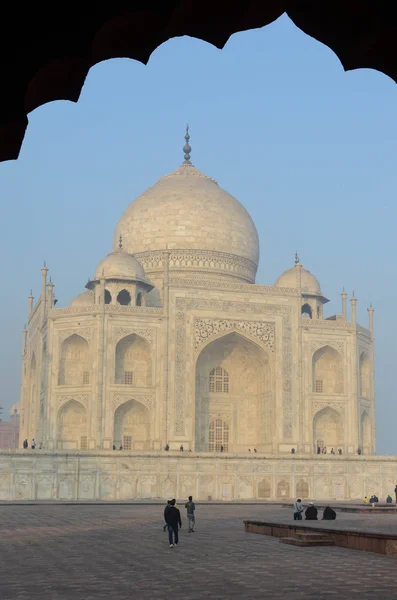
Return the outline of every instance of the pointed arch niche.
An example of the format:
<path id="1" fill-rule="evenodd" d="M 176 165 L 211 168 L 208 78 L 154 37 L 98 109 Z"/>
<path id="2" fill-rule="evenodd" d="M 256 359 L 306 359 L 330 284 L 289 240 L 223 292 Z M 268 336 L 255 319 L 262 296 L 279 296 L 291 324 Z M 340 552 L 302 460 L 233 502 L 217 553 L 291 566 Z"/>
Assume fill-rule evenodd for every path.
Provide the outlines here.
<path id="1" fill-rule="evenodd" d="M 363 411 L 360 421 L 360 430 L 361 446 L 363 454 L 367 455 L 371 454 L 371 421 L 367 411 Z"/>
<path id="2" fill-rule="evenodd" d="M 333 447 L 336 453 L 338 448 L 344 449 L 344 440 L 343 423 L 341 415 L 331 407 L 325 407 L 314 416 L 313 423 L 313 429 L 314 451 L 316 452 L 319 446 L 321 450 L 326 447 L 328 454 Z"/>
<path id="3" fill-rule="evenodd" d="M 86 409 L 81 403 L 74 400 L 70 400 L 61 407 L 58 413 L 57 426 L 57 448 L 62 449 L 85 450 L 87 447 L 88 432 L 87 427 L 87 413 Z"/>
<path id="4" fill-rule="evenodd" d="M 134 387 L 151 387 L 152 383 L 152 371 L 151 348 L 148 342 L 143 338 L 134 333 L 123 338 L 117 343 L 115 355 L 115 383 L 121 385 L 128 385 Z"/>
<path id="5" fill-rule="evenodd" d="M 342 358 L 339 352 L 327 345 L 320 348 L 313 354 L 312 361 L 312 389 L 313 393 L 332 394 L 342 394 L 344 390 L 343 363 Z"/>
<path id="6" fill-rule="evenodd" d="M 117 408 L 114 417 L 114 445 L 118 448 L 122 445 L 124 450 L 150 450 L 152 447 L 151 432 L 151 418 L 149 409 L 142 404 L 135 400 L 131 399 Z"/>
<path id="7" fill-rule="evenodd" d="M 29 426 L 30 430 L 28 433 L 29 437 L 33 437 L 36 435 L 35 430 L 36 419 L 37 415 L 36 411 L 37 383 L 37 372 L 36 359 L 35 352 L 32 352 L 30 363 L 29 384 L 28 412 L 29 416 Z"/>
<path id="8" fill-rule="evenodd" d="M 58 380 L 59 385 L 81 386 L 89 384 L 90 378 L 89 353 L 89 346 L 87 341 L 76 333 L 64 340 L 61 347 Z"/>
<path id="9" fill-rule="evenodd" d="M 272 373 L 271 362 L 266 351 L 255 343 L 237 332 L 231 332 L 207 344 L 199 354 L 196 365 L 195 408 L 195 450 L 200 451 L 219 451 L 222 445 L 225 452 L 247 452 L 248 448 L 269 451 L 272 447 L 272 422 L 273 412 Z"/>
<path id="10" fill-rule="evenodd" d="M 360 354 L 359 365 L 359 375 L 360 379 L 359 383 L 360 389 L 360 396 L 364 398 L 370 398 L 370 363 L 368 355 L 364 351 Z"/>

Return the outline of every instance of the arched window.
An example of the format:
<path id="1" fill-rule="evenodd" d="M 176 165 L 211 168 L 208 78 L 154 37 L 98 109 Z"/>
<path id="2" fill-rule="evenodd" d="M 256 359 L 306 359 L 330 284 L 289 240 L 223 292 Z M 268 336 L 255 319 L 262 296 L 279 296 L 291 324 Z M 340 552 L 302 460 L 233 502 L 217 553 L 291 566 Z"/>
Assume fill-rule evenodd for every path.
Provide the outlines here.
<path id="1" fill-rule="evenodd" d="M 74 400 L 70 400 L 61 408 L 58 414 L 58 429 L 57 444 L 60 449 L 76 449 L 87 450 L 87 412 L 84 406 Z"/>
<path id="2" fill-rule="evenodd" d="M 229 393 L 229 376 L 228 372 L 224 369 L 219 366 L 211 370 L 209 377 L 209 393 Z"/>
<path id="3" fill-rule="evenodd" d="M 360 396 L 366 398 L 370 398 L 370 364 L 369 359 L 366 353 L 362 352 L 360 356 L 359 365 L 360 387 Z"/>
<path id="4" fill-rule="evenodd" d="M 290 496 L 290 485 L 288 481 L 282 480 L 277 484 L 276 498 L 289 498 Z"/>
<path id="5" fill-rule="evenodd" d="M 116 347 L 115 384 L 127 385 L 135 387 L 151 387 L 151 375 L 152 367 L 150 346 L 146 340 L 135 334 L 132 334 L 119 341 Z"/>
<path id="6" fill-rule="evenodd" d="M 105 289 L 105 304 L 111 304 L 112 298 L 111 294 L 110 294 L 109 290 Z"/>
<path id="7" fill-rule="evenodd" d="M 215 419 L 210 422 L 209 437 L 209 452 L 221 452 L 221 446 L 224 452 L 228 452 L 229 438 L 229 427 L 227 423 L 221 419 Z"/>
<path id="8" fill-rule="evenodd" d="M 139 292 L 137 295 L 136 300 L 136 306 L 141 306 L 142 304 L 142 293 Z"/>
<path id="9" fill-rule="evenodd" d="M 341 355 L 334 349 L 329 346 L 324 346 L 316 351 L 313 356 L 312 363 L 313 385 L 312 390 L 314 393 L 333 394 L 339 394 L 343 393 L 343 367 Z"/>
<path id="10" fill-rule="evenodd" d="M 121 305 L 130 305 L 131 303 L 131 296 L 128 290 L 124 289 L 120 291 L 117 297 L 117 303 Z"/>
<path id="11" fill-rule="evenodd" d="M 306 302 L 303 306 L 302 304 L 301 313 L 302 317 L 304 318 L 308 318 L 312 319 L 312 310 L 311 306 L 307 303 Z"/>
<path id="12" fill-rule="evenodd" d="M 268 479 L 262 479 L 258 484 L 258 498 L 270 498 L 271 496 L 271 487 L 270 483 Z"/>
<path id="13" fill-rule="evenodd" d="M 63 342 L 61 349 L 61 353 L 59 369 L 58 385 L 65 385 L 82 386 L 89 384 L 90 367 L 89 362 L 89 347 L 87 341 L 77 334 L 73 334 Z"/>

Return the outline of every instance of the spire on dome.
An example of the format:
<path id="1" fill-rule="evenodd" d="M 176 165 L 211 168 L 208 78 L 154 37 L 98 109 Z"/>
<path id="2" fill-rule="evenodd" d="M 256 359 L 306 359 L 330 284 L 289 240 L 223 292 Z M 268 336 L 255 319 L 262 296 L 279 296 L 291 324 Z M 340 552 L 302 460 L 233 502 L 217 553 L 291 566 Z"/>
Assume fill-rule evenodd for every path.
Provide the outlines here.
<path id="1" fill-rule="evenodd" d="M 189 131 L 189 126 L 187 123 L 186 127 L 185 140 L 186 142 L 183 148 L 184 154 L 184 164 L 191 164 L 190 159 L 191 147 L 189 143 L 190 138 Z"/>
<path id="2" fill-rule="evenodd" d="M 295 257 L 295 264 L 299 264 L 300 263 L 299 258 L 298 252 L 296 250 Z"/>

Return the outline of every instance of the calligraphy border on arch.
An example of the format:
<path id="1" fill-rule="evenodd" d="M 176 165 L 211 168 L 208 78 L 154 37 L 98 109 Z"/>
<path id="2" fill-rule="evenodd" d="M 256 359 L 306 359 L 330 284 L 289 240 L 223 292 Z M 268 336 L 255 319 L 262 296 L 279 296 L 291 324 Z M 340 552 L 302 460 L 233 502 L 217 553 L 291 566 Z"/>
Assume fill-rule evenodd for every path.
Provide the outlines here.
<path id="1" fill-rule="evenodd" d="M 286 440 L 292 437 L 292 332 L 291 319 L 292 307 L 269 304 L 249 303 L 221 300 L 211 300 L 187 298 L 176 298 L 176 327 L 175 342 L 176 346 L 175 361 L 175 410 L 174 433 L 181 436 L 185 435 L 184 401 L 185 395 L 186 353 L 186 314 L 188 310 L 213 310 L 220 313 L 261 314 L 282 317 L 282 337 L 283 409 L 283 436 Z"/>
<path id="2" fill-rule="evenodd" d="M 274 323 L 270 323 L 255 321 L 230 319 L 194 318 L 195 338 L 195 351 L 199 350 L 207 341 L 219 334 L 224 335 L 236 330 L 251 337 L 255 338 L 273 355 L 275 351 L 275 327 Z"/>

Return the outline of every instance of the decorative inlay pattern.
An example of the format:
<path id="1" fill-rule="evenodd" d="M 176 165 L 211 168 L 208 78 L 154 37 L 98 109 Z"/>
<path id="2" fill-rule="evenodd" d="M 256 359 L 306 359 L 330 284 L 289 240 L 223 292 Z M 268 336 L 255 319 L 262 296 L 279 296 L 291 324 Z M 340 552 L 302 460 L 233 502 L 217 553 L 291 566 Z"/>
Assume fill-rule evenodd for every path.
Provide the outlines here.
<path id="1" fill-rule="evenodd" d="M 58 331 L 59 335 L 59 339 L 61 343 L 66 339 L 72 335 L 76 334 L 90 342 L 92 334 L 92 329 L 88 327 L 76 327 L 78 328 L 59 329 Z"/>
<path id="2" fill-rule="evenodd" d="M 71 400 L 76 400 L 74 401 L 81 403 L 86 409 L 88 405 L 89 394 L 77 394 L 73 395 L 69 393 L 70 394 L 58 394 L 56 397 L 56 401 L 57 409 L 59 409 L 65 404 Z"/>
<path id="3" fill-rule="evenodd" d="M 344 403 L 340 402 L 335 402 L 329 401 L 331 402 L 323 401 L 318 401 L 316 402 L 312 402 L 312 416 L 313 416 L 318 412 L 324 409 L 325 408 L 331 408 L 335 410 L 337 412 L 343 417 L 345 413 L 345 407 Z"/>
<path id="4" fill-rule="evenodd" d="M 343 341 L 333 340 L 313 340 L 310 344 L 310 349 L 312 353 L 323 347 L 328 346 L 336 350 L 344 357 L 345 351 L 345 344 Z"/>
<path id="5" fill-rule="evenodd" d="M 115 393 L 113 396 L 113 409 L 116 410 L 120 406 L 126 402 L 131 400 L 135 400 L 145 406 L 150 410 L 153 408 L 155 400 L 154 394 L 133 394 L 135 393 L 125 394 Z"/>
<path id="6" fill-rule="evenodd" d="M 187 311 L 210 310 L 224 313 L 255 314 L 278 316 L 282 317 L 282 348 L 283 398 L 282 402 L 283 408 L 283 439 L 290 439 L 292 435 L 292 334 L 291 319 L 292 307 L 288 306 L 231 301 L 182 298 L 177 298 L 176 302 L 175 377 L 175 418 L 174 429 L 175 435 L 185 435 L 185 388 L 186 366 L 186 317 Z"/>
<path id="7" fill-rule="evenodd" d="M 154 329 L 143 329 L 120 327 L 114 327 L 112 331 L 112 340 L 116 343 L 121 339 L 129 335 L 135 334 L 143 338 L 152 343 L 154 339 Z"/>
<path id="8" fill-rule="evenodd" d="M 254 294 L 282 296 L 290 296 L 295 297 L 299 295 L 297 290 L 293 288 L 288 288 L 272 286 L 259 285 L 251 283 L 236 283 L 229 281 L 199 278 L 193 277 L 189 278 L 180 276 L 170 277 L 170 286 L 181 287 L 188 287 L 210 289 L 217 289 L 234 291 L 239 292 L 245 292 L 250 294 Z"/>
<path id="9" fill-rule="evenodd" d="M 163 309 L 159 308 L 144 306 L 133 306 L 111 305 L 105 305 L 105 313 L 123 313 L 130 314 L 132 313 L 159 315 L 163 314 Z M 54 318 L 77 314 L 83 314 L 81 313 L 96 315 L 101 311 L 100 305 L 94 305 L 88 306 L 52 309 L 49 313 L 49 317 Z"/>
<path id="10" fill-rule="evenodd" d="M 169 250 L 170 261 L 169 264 L 170 269 L 176 271 L 180 270 L 182 271 L 205 272 L 209 270 L 225 273 L 246 279 L 247 281 L 254 282 L 257 268 L 257 265 L 249 259 L 232 254 L 207 250 L 189 249 L 181 250 Z M 135 255 L 144 268 L 145 272 L 164 271 L 164 250 L 136 253 Z"/>
<path id="11" fill-rule="evenodd" d="M 194 321 L 195 335 L 195 351 L 211 338 L 220 334 L 225 333 L 231 330 L 239 330 L 248 334 L 256 338 L 273 354 L 275 350 L 275 328 L 274 323 L 265 323 L 257 321 L 250 321 L 226 319 L 205 319 L 197 318 Z"/>

